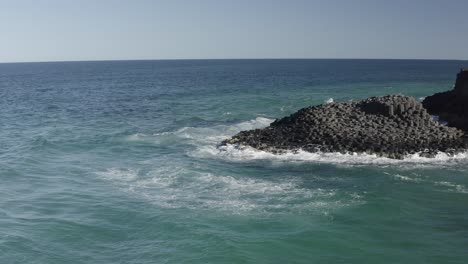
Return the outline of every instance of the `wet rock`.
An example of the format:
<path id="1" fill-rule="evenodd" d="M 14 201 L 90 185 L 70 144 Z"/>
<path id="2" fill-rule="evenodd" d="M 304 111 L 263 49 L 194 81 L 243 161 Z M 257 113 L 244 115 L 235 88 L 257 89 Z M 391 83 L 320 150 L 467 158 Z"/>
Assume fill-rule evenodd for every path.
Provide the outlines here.
<path id="1" fill-rule="evenodd" d="M 433 157 L 440 151 L 454 153 L 462 151 L 468 142 L 464 132 L 455 128 L 442 125 L 438 122 L 434 121 L 418 101 L 414 98 L 400 95 L 391 95 L 380 97 L 372 97 L 359 102 L 350 102 L 332 103 L 304 108 L 289 116 L 275 120 L 268 128 L 244 131 L 224 141 L 220 145 L 233 144 L 239 146 L 250 146 L 262 150 L 273 152 L 296 151 L 300 149 L 309 152 L 332 152 L 351 153 L 356 152 L 374 154 L 395 159 L 402 159 L 405 155 L 424 152 L 424 156 Z"/>

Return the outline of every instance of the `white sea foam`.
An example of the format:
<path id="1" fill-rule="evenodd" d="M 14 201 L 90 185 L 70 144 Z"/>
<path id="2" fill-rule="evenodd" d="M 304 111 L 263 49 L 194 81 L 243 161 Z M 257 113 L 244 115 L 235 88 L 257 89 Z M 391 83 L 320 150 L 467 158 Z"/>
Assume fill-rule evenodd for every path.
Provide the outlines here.
<path id="1" fill-rule="evenodd" d="M 281 106 L 280 109 L 281 112 L 286 112 L 292 110 L 294 107 L 294 105 L 284 105 L 286 106 Z"/>
<path id="2" fill-rule="evenodd" d="M 339 164 L 353 164 L 355 165 L 364 164 L 389 165 L 394 164 L 411 164 L 442 165 L 465 162 L 468 162 L 468 153 L 462 153 L 452 156 L 442 153 L 437 154 L 435 158 L 429 158 L 423 157 L 419 154 L 408 155 L 402 160 L 392 159 L 364 153 L 349 153 L 345 154 L 339 153 L 312 153 L 300 150 L 298 151 L 291 151 L 281 154 L 275 154 L 268 152 L 262 151 L 249 147 L 239 147 L 232 145 L 229 145 L 218 148 L 214 146 L 201 146 L 194 154 L 200 157 L 211 158 L 221 158 L 233 161 L 268 160 L 303 162 L 330 163 Z"/>
<path id="3" fill-rule="evenodd" d="M 426 184 L 435 186 L 439 188 L 441 188 L 445 191 L 460 193 L 468 193 L 468 190 L 466 186 L 462 184 L 450 182 L 445 180 L 446 181 L 440 181 L 432 179 L 429 177 L 424 178 L 419 175 L 415 174 L 410 176 L 397 173 L 395 174 L 384 172 L 384 174 L 386 174 L 398 180 L 406 182 L 410 182 L 420 184 Z"/>
<path id="4" fill-rule="evenodd" d="M 256 119 L 232 125 L 221 125 L 210 127 L 184 127 L 177 130 L 151 134 L 137 133 L 126 137 L 125 140 L 131 142 L 145 142 L 157 144 L 165 142 L 185 140 L 197 145 L 215 145 L 227 138 L 243 130 L 248 130 L 260 128 L 264 128 L 275 120 L 262 117 L 257 117 Z"/>
<path id="5" fill-rule="evenodd" d="M 311 162 L 355 165 L 366 164 L 384 165 L 401 164 L 413 164 L 428 166 L 437 166 L 459 164 L 468 162 L 468 152 L 459 153 L 452 156 L 445 153 L 439 153 L 433 158 L 428 158 L 424 157 L 419 154 L 408 155 L 402 160 L 398 160 L 362 153 L 350 153 L 346 154 L 338 153 L 312 153 L 304 151 L 292 151 L 281 154 L 275 154 L 258 150 L 250 147 L 238 147 L 231 145 L 225 146 L 218 148 L 217 146 L 221 141 L 230 137 L 243 130 L 248 130 L 266 127 L 275 120 L 262 117 L 258 117 L 255 119 L 231 125 L 221 125 L 210 127 L 186 127 L 173 131 L 152 134 L 148 135 L 139 133 L 132 135 L 127 138 L 128 141 L 142 141 L 154 144 L 169 143 L 183 143 L 191 145 L 195 147 L 188 152 L 189 155 L 199 158 L 206 158 L 223 159 L 238 162 L 242 162 L 256 160 L 266 160 L 296 162 Z"/>
<path id="6" fill-rule="evenodd" d="M 450 182 L 446 181 L 438 181 L 440 182 L 435 182 L 436 185 L 449 187 L 451 191 L 454 191 L 460 193 L 468 193 L 468 189 L 463 185 Z"/>
<path id="7" fill-rule="evenodd" d="M 439 153 L 433 158 L 422 157 L 420 153 L 408 155 L 402 160 L 392 159 L 364 153 L 350 153 L 346 154 L 338 153 L 313 153 L 302 151 L 287 152 L 283 154 L 275 154 L 259 150 L 249 147 L 244 147 L 240 148 L 230 145 L 219 148 L 215 147 L 220 141 L 233 135 L 241 130 L 260 128 L 268 126 L 273 120 L 264 118 L 258 118 L 248 122 L 244 122 L 234 126 L 229 129 L 223 129 L 223 133 L 218 134 L 218 137 L 209 136 L 217 141 L 212 144 L 198 144 L 196 151 L 191 153 L 200 157 L 217 158 L 222 158 L 234 161 L 263 160 L 297 161 L 302 162 L 313 162 L 343 164 L 407 164 L 442 165 L 462 163 L 468 162 L 468 152 L 459 153 L 455 155 L 449 155 L 445 153 Z"/>
<path id="8" fill-rule="evenodd" d="M 145 173 L 133 170 L 113 168 L 103 172 L 98 173 L 101 178 L 109 181 L 128 194 L 145 200 L 160 207 L 167 208 L 214 209 L 228 211 L 234 213 L 241 213 L 254 210 L 258 212 L 277 212 L 294 210 L 307 211 L 316 211 L 320 213 L 328 213 L 331 209 L 350 205 L 361 202 L 361 196 L 354 194 L 349 195 L 342 200 L 336 199 L 336 190 L 323 188 L 310 189 L 301 187 L 301 181 L 296 178 L 284 178 L 274 181 L 263 179 L 244 177 L 236 177 L 196 171 L 173 164 L 168 166 L 161 167 Z"/>
<path id="9" fill-rule="evenodd" d="M 112 168 L 100 173 L 100 176 L 108 180 L 115 180 L 124 182 L 128 182 L 136 180 L 138 176 L 138 172 L 137 170 L 119 169 Z"/>
<path id="10" fill-rule="evenodd" d="M 324 103 L 329 104 L 334 103 L 334 99 L 332 98 L 330 98 L 324 101 L 326 102 Z"/>
<path id="11" fill-rule="evenodd" d="M 403 181 L 412 182 L 422 182 L 423 180 L 416 177 L 411 177 L 399 174 L 396 174 L 392 175 L 392 176 L 399 180 Z"/>
<path id="12" fill-rule="evenodd" d="M 441 118 L 437 115 L 432 115 L 432 119 L 437 122 L 441 124 L 442 125 L 448 125 L 448 122 L 445 121 L 440 119 Z"/>
<path id="13" fill-rule="evenodd" d="M 301 178 L 285 177 L 271 179 L 247 176 L 230 175 L 193 167 L 182 162 L 173 161 L 163 162 L 157 158 L 140 163 L 146 170 L 131 168 L 112 168 L 98 173 L 102 180 L 108 181 L 129 195 L 163 208 L 182 208 L 220 210 L 232 213 L 258 212 L 269 213 L 294 211 L 299 212 L 315 212 L 326 215 L 337 208 L 364 203 L 365 194 L 356 192 L 348 193 L 322 186 L 304 187 Z M 468 153 L 461 153 L 452 157 L 441 152 L 434 158 L 424 158 L 417 154 L 408 156 L 403 160 L 396 160 L 366 154 L 312 153 L 301 151 L 274 154 L 247 147 L 240 148 L 233 145 L 229 145 L 217 148 L 217 144 L 242 130 L 247 130 L 269 126 L 273 119 L 259 117 L 256 119 L 231 125 L 221 125 L 210 127 L 186 127 L 173 131 L 151 134 L 133 134 L 125 140 L 154 144 L 181 143 L 191 145 L 187 150 L 187 154 L 198 159 L 219 159 L 231 162 L 249 162 L 261 160 L 290 164 L 300 162 L 344 164 L 345 165 L 381 165 L 408 164 L 412 169 L 416 166 L 442 166 L 460 163 L 465 164 L 468 159 Z M 442 187 L 454 192 L 467 193 L 467 189 L 464 185 L 443 181 L 438 182 L 416 176 L 409 176 L 399 173 L 392 176 L 396 179 L 403 181 Z"/>

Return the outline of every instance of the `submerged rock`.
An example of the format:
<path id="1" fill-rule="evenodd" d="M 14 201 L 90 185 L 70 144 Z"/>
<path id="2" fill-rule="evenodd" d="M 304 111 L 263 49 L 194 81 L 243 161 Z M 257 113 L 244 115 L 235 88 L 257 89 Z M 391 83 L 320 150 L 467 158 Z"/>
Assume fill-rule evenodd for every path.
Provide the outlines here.
<path id="1" fill-rule="evenodd" d="M 424 107 L 428 110 L 428 112 L 434 115 L 438 115 L 442 120 L 447 121 L 449 126 L 452 126 L 468 132 L 468 69 L 462 69 L 458 74 L 454 89 L 453 90 L 435 94 L 426 98 L 423 102 Z"/>
<path id="2" fill-rule="evenodd" d="M 398 95 L 391 95 L 382 97 L 372 97 L 359 102 L 352 102 L 330 103 L 304 108 L 289 116 L 275 121 L 266 128 L 244 131 L 222 142 L 221 145 L 233 144 L 239 147 L 248 146 L 261 150 L 275 153 L 279 153 L 290 150 L 294 151 L 299 150 L 314 152 L 367 153 L 401 160 L 405 155 L 423 152 L 423 156 L 432 157 L 440 151 L 453 154 L 465 150 L 468 146 L 468 141 L 463 131 L 455 128 L 445 126 L 433 120 L 431 116 L 415 98 Z"/>

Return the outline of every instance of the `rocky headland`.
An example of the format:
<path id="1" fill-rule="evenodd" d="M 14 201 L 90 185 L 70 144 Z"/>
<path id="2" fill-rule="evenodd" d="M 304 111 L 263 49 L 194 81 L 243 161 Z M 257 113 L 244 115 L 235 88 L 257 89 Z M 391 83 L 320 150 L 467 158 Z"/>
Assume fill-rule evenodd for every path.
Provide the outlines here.
<path id="1" fill-rule="evenodd" d="M 456 127 L 465 131 L 468 131 L 468 69 L 462 69 L 458 74 L 454 89 L 446 92 L 438 93 L 428 97 L 423 101 L 423 105 L 430 114 L 439 116 L 443 120 L 447 122 L 449 126 Z"/>
<path id="2" fill-rule="evenodd" d="M 246 131 L 242 131 L 233 137 L 222 142 L 221 146 L 231 144 L 240 148 L 248 146 L 261 150 L 276 153 L 282 153 L 286 151 L 331 152 L 352 153 L 366 153 L 396 159 L 403 159 L 406 155 L 418 153 L 425 157 L 434 157 L 437 153 L 442 152 L 452 155 L 468 149 L 468 138 L 463 130 L 467 131 L 466 122 L 457 121 L 462 113 L 466 113 L 466 107 L 461 110 L 457 107 L 449 108 L 445 107 L 451 99 L 445 102 L 444 106 L 433 102 L 440 100 L 429 97 L 425 100 L 424 106 L 414 98 L 401 95 L 390 95 L 381 97 L 373 97 L 357 102 L 351 101 L 325 104 L 303 108 L 290 116 L 278 119 L 265 128 Z M 441 115 L 444 119 L 450 115 L 449 126 L 444 125 L 433 119 L 432 113 Z M 462 86 L 464 90 L 464 94 L 468 97 L 468 87 Z M 427 104 L 431 105 L 430 111 L 426 111 Z M 450 109 L 447 115 L 442 110 Z M 456 88 L 454 93 L 462 93 Z"/>

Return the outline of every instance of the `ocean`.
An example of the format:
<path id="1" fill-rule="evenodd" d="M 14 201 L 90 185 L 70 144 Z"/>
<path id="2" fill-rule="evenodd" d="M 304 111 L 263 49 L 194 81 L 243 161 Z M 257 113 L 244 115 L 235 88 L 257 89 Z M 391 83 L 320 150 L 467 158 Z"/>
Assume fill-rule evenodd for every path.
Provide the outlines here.
<path id="1" fill-rule="evenodd" d="M 458 69 L 468 66 L 468 61 L 394 60 L 176 60 L 170 61 L 57 62 L 43 63 L 0 63 L 0 263 L 101 263 L 381 263 L 466 263 L 468 258 L 468 153 L 450 157 L 441 153 L 435 160 L 412 155 L 401 161 L 367 155 L 292 153 L 275 155 L 249 149 L 219 151 L 216 147 L 219 142 L 243 130 L 260 128 L 303 107 L 334 101 L 357 100 L 372 96 L 400 93 L 421 99 L 436 92 L 452 89 Z"/>

